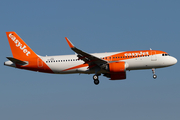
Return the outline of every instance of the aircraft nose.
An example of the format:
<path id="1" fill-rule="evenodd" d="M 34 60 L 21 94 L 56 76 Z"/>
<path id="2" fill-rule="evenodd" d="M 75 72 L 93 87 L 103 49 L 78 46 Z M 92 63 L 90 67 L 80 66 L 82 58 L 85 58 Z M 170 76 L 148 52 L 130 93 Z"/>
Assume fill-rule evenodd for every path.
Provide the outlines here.
<path id="1" fill-rule="evenodd" d="M 174 57 L 172 57 L 171 60 L 170 60 L 172 65 L 176 64 L 177 63 L 177 59 Z"/>

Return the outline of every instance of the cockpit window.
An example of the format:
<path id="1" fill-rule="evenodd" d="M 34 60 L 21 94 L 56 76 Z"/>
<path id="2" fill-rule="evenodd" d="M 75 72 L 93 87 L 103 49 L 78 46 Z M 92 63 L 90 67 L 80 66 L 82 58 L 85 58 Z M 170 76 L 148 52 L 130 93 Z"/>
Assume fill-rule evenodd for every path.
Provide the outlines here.
<path id="1" fill-rule="evenodd" d="M 169 54 L 162 54 L 162 56 L 169 56 Z"/>

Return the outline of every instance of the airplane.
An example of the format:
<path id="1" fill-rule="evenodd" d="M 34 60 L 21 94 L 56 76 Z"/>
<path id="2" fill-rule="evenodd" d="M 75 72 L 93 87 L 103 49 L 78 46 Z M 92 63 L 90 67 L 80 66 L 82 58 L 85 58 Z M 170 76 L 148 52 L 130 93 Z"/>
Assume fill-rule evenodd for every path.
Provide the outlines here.
<path id="1" fill-rule="evenodd" d="M 177 63 L 177 59 L 171 56 L 167 53 L 163 51 L 150 49 L 150 50 L 127 51 L 119 52 L 114 52 L 98 53 L 90 54 L 79 49 L 72 44 L 70 40 L 66 36 L 65 38 L 69 46 L 76 54 L 72 55 L 45 56 L 41 56 L 35 53 L 15 32 L 6 32 L 6 33 L 12 53 L 13 57 L 7 57 L 8 61 L 4 62 L 4 65 L 21 69 L 55 74 L 74 74 L 72 73 L 94 74 L 93 76 L 94 84 L 97 85 L 99 84 L 99 76 L 102 74 L 111 80 L 121 80 L 126 79 L 126 71 L 135 70 L 148 69 L 152 69 L 153 74 L 153 78 L 155 79 L 158 77 L 155 73 L 155 69 L 160 68 L 171 66 Z"/>

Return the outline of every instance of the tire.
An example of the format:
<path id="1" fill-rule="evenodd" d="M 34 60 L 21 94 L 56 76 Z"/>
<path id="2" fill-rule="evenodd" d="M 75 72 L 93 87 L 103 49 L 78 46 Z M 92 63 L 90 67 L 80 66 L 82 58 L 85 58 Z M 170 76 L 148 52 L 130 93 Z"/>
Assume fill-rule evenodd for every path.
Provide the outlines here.
<path id="1" fill-rule="evenodd" d="M 154 74 L 153 77 L 155 80 L 157 77 L 157 75 Z"/>
<path id="2" fill-rule="evenodd" d="M 94 80 L 94 84 L 97 85 L 99 84 L 99 80 Z"/>
<path id="3" fill-rule="evenodd" d="M 98 76 L 96 75 L 94 75 L 93 78 L 94 80 L 98 80 Z"/>

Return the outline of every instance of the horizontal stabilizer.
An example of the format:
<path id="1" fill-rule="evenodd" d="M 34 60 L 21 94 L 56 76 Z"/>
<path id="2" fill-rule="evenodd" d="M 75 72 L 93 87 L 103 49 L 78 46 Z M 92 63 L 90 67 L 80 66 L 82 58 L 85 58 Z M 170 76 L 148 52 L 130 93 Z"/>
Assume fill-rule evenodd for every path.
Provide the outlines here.
<path id="1" fill-rule="evenodd" d="M 16 64 L 23 65 L 27 64 L 28 63 L 23 61 L 10 57 L 5 57 L 8 59 L 12 62 Z"/>

